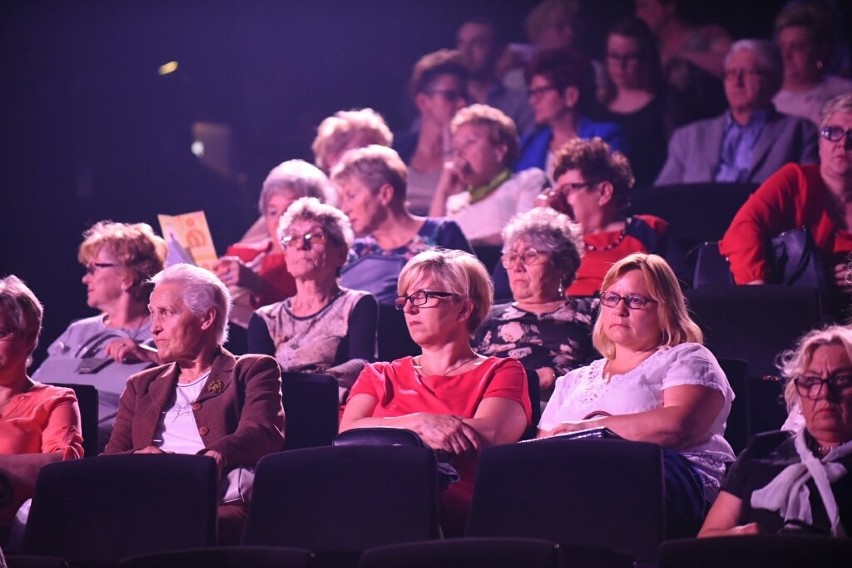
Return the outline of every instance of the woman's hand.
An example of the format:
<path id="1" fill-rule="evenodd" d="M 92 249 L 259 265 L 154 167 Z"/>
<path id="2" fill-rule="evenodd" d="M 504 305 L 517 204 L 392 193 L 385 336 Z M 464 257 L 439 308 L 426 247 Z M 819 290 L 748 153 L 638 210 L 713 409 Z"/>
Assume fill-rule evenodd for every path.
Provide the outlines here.
<path id="1" fill-rule="evenodd" d="M 259 293 L 263 284 L 261 278 L 241 260 L 237 257 L 231 256 L 226 256 L 219 259 L 214 267 L 214 272 L 220 279 L 225 284 L 230 287 L 239 287 L 246 288 L 255 293 Z"/>
<path id="2" fill-rule="evenodd" d="M 222 479 L 223 474 L 226 463 L 225 457 L 219 452 L 214 450 L 208 450 L 202 455 L 206 456 L 211 457 L 215 460 L 216 464 L 217 472 L 217 479 Z"/>
<path id="3" fill-rule="evenodd" d="M 156 350 L 142 346 L 130 338 L 126 337 L 111 341 L 106 344 L 105 351 L 106 356 L 122 363 L 132 363 L 145 361 L 158 363 L 159 361 Z"/>
<path id="4" fill-rule="evenodd" d="M 852 293 L 852 267 L 846 263 L 840 263 L 834 266 L 834 282 L 839 289 L 847 293 Z"/>
<path id="5" fill-rule="evenodd" d="M 463 173 L 465 168 L 462 163 L 451 158 L 445 161 L 443 167 L 441 175 L 437 184 L 430 210 L 430 216 L 442 216 L 446 215 L 446 201 L 448 197 L 465 190 L 466 186 Z"/>
<path id="6" fill-rule="evenodd" d="M 537 437 L 541 438 L 548 437 L 560 434 L 569 433 L 589 429 L 594 427 L 591 421 L 583 420 L 581 421 L 575 421 L 563 423 L 548 431 L 540 431 Z"/>
<path id="7" fill-rule="evenodd" d="M 539 381 L 539 386 L 541 393 L 552 389 L 555 383 L 557 377 L 557 373 L 555 369 L 551 367 L 543 367 L 536 370 Z"/>
<path id="8" fill-rule="evenodd" d="M 135 454 L 163 454 L 168 453 L 159 448 L 154 446 L 149 446 L 133 452 Z"/>
<path id="9" fill-rule="evenodd" d="M 480 450 L 481 444 L 478 433 L 459 417 L 450 415 L 420 413 L 415 415 L 418 421 L 414 429 L 427 445 L 437 451 L 443 451 L 456 457 Z"/>

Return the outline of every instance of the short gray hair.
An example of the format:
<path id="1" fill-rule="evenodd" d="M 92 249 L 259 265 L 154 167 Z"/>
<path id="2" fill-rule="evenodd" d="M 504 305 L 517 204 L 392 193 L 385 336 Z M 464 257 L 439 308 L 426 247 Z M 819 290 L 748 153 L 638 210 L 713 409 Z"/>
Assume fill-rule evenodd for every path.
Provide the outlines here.
<path id="1" fill-rule="evenodd" d="M 319 168 L 301 159 L 294 159 L 283 162 L 271 170 L 264 181 L 258 204 L 260 214 L 265 215 L 268 203 L 272 196 L 278 193 L 292 193 L 294 198 L 305 197 L 314 197 L 324 203 L 333 200 L 334 192 L 327 177 Z"/>
<path id="2" fill-rule="evenodd" d="M 835 114 L 841 112 L 852 113 L 852 92 L 848 92 L 843 94 L 836 96 L 828 101 L 824 106 L 821 112 L 820 121 L 820 126 L 826 126 L 829 119 Z"/>
<path id="3" fill-rule="evenodd" d="M 0 307 L 4 308 L 7 316 L 11 319 L 14 326 L 14 331 L 23 331 L 31 342 L 31 346 L 28 356 L 32 353 L 37 345 L 38 339 L 42 329 L 43 307 L 40 301 L 21 279 L 14 275 L 10 275 L 0 279 Z"/>
<path id="4" fill-rule="evenodd" d="M 217 341 L 220 346 L 226 343 L 228 338 L 228 324 L 232 302 L 232 297 L 227 287 L 212 271 L 196 266 L 182 263 L 169 266 L 152 277 L 150 281 L 157 287 L 166 284 L 175 284 L 179 286 L 181 299 L 194 315 L 201 318 L 207 310 L 213 308 L 216 312 L 215 330 L 217 334 Z"/>
<path id="5" fill-rule="evenodd" d="M 281 218 L 279 223 L 278 234 L 279 241 L 285 237 L 293 223 L 300 220 L 312 221 L 320 224 L 323 231 L 332 242 L 345 248 L 347 253 L 354 241 L 354 235 L 348 218 L 343 212 L 332 206 L 322 203 L 314 197 L 304 197 L 294 201 Z"/>
<path id="6" fill-rule="evenodd" d="M 834 324 L 822 328 L 811 330 L 798 339 L 794 348 L 781 353 L 778 358 L 777 365 L 785 381 L 784 396 L 789 410 L 798 400 L 798 394 L 795 388 L 794 380 L 805 372 L 812 361 L 815 351 L 820 347 L 828 345 L 839 345 L 844 349 L 850 361 L 852 361 L 852 326 L 846 325 Z"/>
<path id="7" fill-rule="evenodd" d="M 562 284 L 567 288 L 575 279 L 584 251 L 581 228 L 566 215 L 548 207 L 538 207 L 515 215 L 503 230 L 503 253 L 509 252 L 518 241 L 523 241 L 537 251 L 549 253 L 554 267 L 562 273 Z"/>
<path id="8" fill-rule="evenodd" d="M 777 45 L 773 42 L 769 40 L 748 38 L 739 40 L 733 43 L 727 53 L 724 60 L 724 68 L 727 70 L 730 58 L 735 52 L 742 51 L 750 51 L 757 58 L 759 70 L 772 80 L 772 90 L 773 94 L 780 90 L 783 80 L 783 62 Z"/>

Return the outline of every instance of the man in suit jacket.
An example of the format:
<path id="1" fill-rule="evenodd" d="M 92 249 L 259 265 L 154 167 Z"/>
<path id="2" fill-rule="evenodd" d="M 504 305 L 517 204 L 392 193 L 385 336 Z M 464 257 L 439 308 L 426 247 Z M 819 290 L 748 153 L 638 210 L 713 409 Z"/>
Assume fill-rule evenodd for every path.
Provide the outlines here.
<path id="1" fill-rule="evenodd" d="M 231 302 L 228 288 L 211 272 L 185 263 L 169 267 L 152 278 L 155 285 L 149 304 L 152 317 L 152 333 L 162 365 L 131 376 L 121 397 L 115 426 L 104 454 L 135 453 L 148 454 L 181 453 L 208 456 L 214 458 L 224 487 L 227 474 L 236 468 L 253 467 L 262 456 L 281 450 L 283 443 L 284 415 L 281 392 L 281 372 L 274 358 L 263 355 L 246 355 L 238 358 L 221 347 L 227 338 L 227 325 Z M 219 533 L 221 544 L 238 544 L 246 511 L 245 503 L 219 502 Z"/>
<path id="2" fill-rule="evenodd" d="M 693 123 L 676 130 L 670 141 L 668 158 L 654 185 L 711 182 L 741 182 L 760 183 L 789 161 L 804 164 L 818 162 L 816 129 L 809 121 L 779 113 L 772 106 L 771 100 L 780 87 L 783 75 L 783 66 L 776 47 L 770 41 L 746 39 L 735 42 L 728 53 L 725 62 L 724 86 L 729 108 L 722 116 Z"/>

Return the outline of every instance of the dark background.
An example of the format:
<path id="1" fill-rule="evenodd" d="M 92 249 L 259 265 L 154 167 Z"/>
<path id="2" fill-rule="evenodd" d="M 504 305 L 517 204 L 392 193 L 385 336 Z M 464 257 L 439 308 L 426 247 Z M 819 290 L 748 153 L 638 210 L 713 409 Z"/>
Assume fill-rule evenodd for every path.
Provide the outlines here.
<path id="1" fill-rule="evenodd" d="M 206 212 L 218 253 L 239 238 L 256 216 L 256 202 L 262 180 L 272 167 L 289 158 L 313 159 L 309 148 L 319 121 L 337 110 L 370 106 L 383 113 L 393 130 L 405 129 L 411 115 L 404 88 L 412 65 L 422 54 L 452 45 L 461 18 L 474 14 L 488 14 L 500 24 L 508 41 L 524 41 L 523 20 L 535 0 L 205 1 L 5 1 L 0 9 L 0 157 L 0 274 L 14 273 L 27 281 L 46 306 L 45 331 L 36 360 L 72 319 L 88 316 L 76 252 L 84 230 L 99 219 L 149 223 L 159 232 L 156 213 L 176 214 L 199 209 Z M 722 23 L 734 37 L 768 36 L 780 1 L 719 0 L 694 3 L 698 18 Z M 234 175 L 223 177 L 202 166 L 190 152 L 190 125 L 197 120 L 228 124 L 232 129 Z M 605 26 L 633 10 L 630 0 L 586 0 L 586 22 L 578 32 L 580 47 L 595 58 L 601 53 Z M 175 74 L 158 76 L 157 67 L 173 59 L 181 65 Z"/>

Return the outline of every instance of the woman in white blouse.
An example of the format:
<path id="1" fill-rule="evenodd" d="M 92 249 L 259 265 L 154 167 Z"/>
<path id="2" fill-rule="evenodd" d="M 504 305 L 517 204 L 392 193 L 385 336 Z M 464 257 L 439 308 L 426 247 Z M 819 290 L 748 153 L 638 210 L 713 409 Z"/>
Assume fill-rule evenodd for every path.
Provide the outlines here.
<path id="1" fill-rule="evenodd" d="M 663 448 L 668 506 L 669 537 L 695 535 L 708 505 L 715 499 L 726 462 L 734 460 L 732 449 L 723 436 L 734 393 L 714 356 L 702 344 L 702 331 L 688 316 L 685 301 L 675 275 L 660 256 L 635 253 L 615 263 L 604 277 L 600 296 L 602 309 L 593 331 L 593 344 L 605 357 L 559 378 L 539 425 L 539 437 L 605 426 L 624 439 L 657 443 Z"/>

